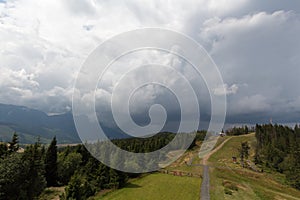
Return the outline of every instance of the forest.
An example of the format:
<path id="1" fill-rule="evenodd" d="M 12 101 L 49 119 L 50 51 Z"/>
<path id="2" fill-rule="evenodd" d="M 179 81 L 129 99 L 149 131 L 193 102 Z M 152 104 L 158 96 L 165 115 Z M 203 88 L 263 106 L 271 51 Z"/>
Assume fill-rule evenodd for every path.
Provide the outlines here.
<path id="1" fill-rule="evenodd" d="M 234 136 L 243 135 L 253 132 L 255 132 L 255 127 L 248 127 L 246 124 L 245 126 L 237 127 L 235 126 L 226 130 L 226 135 L 230 136 Z"/>
<path id="2" fill-rule="evenodd" d="M 0 143 L 0 199 L 11 199 L 9 200 L 22 199 L 27 200 L 36 199 L 46 187 L 57 186 L 65 186 L 65 193 L 59 198 L 64 199 L 73 199 L 80 200 L 85 199 L 104 189 L 117 189 L 124 186 L 128 179 L 140 176 L 142 174 L 126 173 L 112 169 L 103 164 L 93 157 L 86 149 L 84 145 L 70 146 L 58 148 L 55 136 L 50 145 L 41 144 L 38 140 L 35 144 L 30 145 L 26 145 L 23 152 L 20 151 L 18 139 L 18 136 L 15 132 L 10 143 Z M 116 145 L 131 152 L 148 152 L 156 150 L 168 144 L 174 138 L 175 134 L 171 133 L 160 133 L 155 136 L 143 139 L 137 139 L 131 138 L 127 139 L 113 140 Z M 204 139 L 206 132 L 198 132 L 196 139 Z M 191 146 L 195 145 L 194 141 Z"/>
<path id="3" fill-rule="evenodd" d="M 286 177 L 288 183 L 295 188 L 300 189 L 300 129 L 298 125 L 293 128 L 287 127 L 289 126 L 266 124 L 268 125 L 256 125 L 256 135 L 257 143 L 255 157 L 255 163 L 260 165 L 263 167 L 270 168 L 284 174 Z"/>
<path id="4" fill-rule="evenodd" d="M 0 199 L 23 199 L 25 200 L 38 199 L 39 195 L 48 187 L 57 186 L 65 186 L 65 191 L 60 197 L 60 199 L 70 199 L 83 200 L 88 198 L 103 190 L 110 189 L 118 189 L 123 187 L 130 179 L 140 177 L 142 173 L 126 173 L 108 167 L 93 157 L 84 145 L 58 147 L 56 137 L 54 137 L 51 143 L 47 145 L 42 143 L 37 139 L 36 144 L 27 145 L 19 144 L 18 136 L 15 132 L 10 142 L 0 142 Z M 268 169 L 279 172 L 285 175 L 287 183 L 295 188 L 300 189 L 300 129 L 297 124 L 294 128 L 281 125 L 276 125 L 269 124 L 265 125 L 256 125 L 255 130 L 256 143 L 254 161 L 259 168 L 267 170 Z M 177 136 L 173 133 L 165 132 L 146 138 L 135 138 L 119 139 L 111 140 L 114 144 L 122 149 L 132 152 L 141 153 L 153 152 L 169 144 Z M 235 136 L 247 133 L 254 130 L 245 126 L 243 127 L 237 127 L 227 130 L 226 134 Z M 105 148 L 105 146 L 98 144 L 106 142 L 96 142 L 89 151 L 94 149 L 103 151 L 105 155 L 113 155 L 118 153 Z M 203 141 L 207 131 L 198 131 L 195 138 L 189 148 L 193 148 L 196 144 L 196 141 Z M 106 158 L 120 165 L 130 165 L 131 159 L 114 160 L 113 157 Z M 248 149 L 243 147 L 243 143 L 240 151 L 243 158 L 248 158 Z M 151 158 L 146 157 L 141 159 L 149 166 L 159 164 L 151 162 Z M 96 148 L 99 145 L 102 149 Z M 246 143 L 244 146 L 249 147 Z"/>

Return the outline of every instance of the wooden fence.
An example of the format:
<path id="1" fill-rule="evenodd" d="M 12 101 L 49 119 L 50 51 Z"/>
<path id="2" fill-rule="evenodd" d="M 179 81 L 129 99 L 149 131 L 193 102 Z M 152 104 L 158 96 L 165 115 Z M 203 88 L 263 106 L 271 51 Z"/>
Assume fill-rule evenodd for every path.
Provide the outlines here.
<path id="1" fill-rule="evenodd" d="M 199 173 L 195 173 L 183 171 L 175 170 L 161 170 L 158 172 L 165 174 L 167 174 L 175 176 L 179 176 L 183 177 L 183 176 L 187 177 L 191 177 L 202 178 L 202 175 Z"/>

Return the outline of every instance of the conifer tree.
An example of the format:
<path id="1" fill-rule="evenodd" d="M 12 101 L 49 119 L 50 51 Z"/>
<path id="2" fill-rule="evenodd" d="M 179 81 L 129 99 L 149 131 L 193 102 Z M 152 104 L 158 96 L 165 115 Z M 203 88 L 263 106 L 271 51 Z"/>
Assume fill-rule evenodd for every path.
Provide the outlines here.
<path id="1" fill-rule="evenodd" d="M 54 137 L 50 145 L 47 150 L 45 160 L 45 175 L 48 187 L 51 186 L 56 186 L 57 182 L 57 176 L 58 178 L 57 169 L 57 144 L 56 137 Z"/>
<path id="2" fill-rule="evenodd" d="M 9 153 L 17 152 L 19 148 L 19 144 L 17 143 L 19 143 L 18 138 L 18 134 L 17 136 L 16 132 L 14 132 L 11 142 L 9 142 L 9 146 L 8 149 Z"/>

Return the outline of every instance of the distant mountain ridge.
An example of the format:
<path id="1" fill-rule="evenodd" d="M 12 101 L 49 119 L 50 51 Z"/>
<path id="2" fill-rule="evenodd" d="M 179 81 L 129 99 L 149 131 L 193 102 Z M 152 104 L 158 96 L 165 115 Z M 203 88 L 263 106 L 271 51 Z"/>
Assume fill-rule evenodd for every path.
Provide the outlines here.
<path id="1" fill-rule="evenodd" d="M 34 143 L 39 138 L 42 143 L 49 143 L 55 135 L 56 136 L 58 143 L 82 143 L 77 133 L 73 118 L 72 112 L 68 112 L 63 114 L 52 115 L 48 115 L 44 112 L 36 109 L 32 109 L 24 106 L 20 106 L 4 104 L 0 104 L 0 141 L 6 142 L 11 140 L 14 131 L 18 133 L 19 137 L 20 143 Z M 115 128 L 104 126 L 106 125 L 101 124 L 101 127 L 107 136 L 108 138 L 117 139 L 125 138 L 130 137 L 116 127 Z M 92 131 L 87 125 L 86 130 L 87 134 Z M 88 120 L 87 117 L 83 116 L 83 120 Z"/>
<path id="2" fill-rule="evenodd" d="M 72 113 L 67 113 L 58 115 L 54 115 L 50 116 L 45 113 L 41 111 L 23 106 L 10 105 L 4 104 L 0 104 L 0 140 L 5 141 L 9 141 L 12 133 L 7 133 L 7 131 L 15 131 L 19 134 L 21 143 L 32 143 L 36 141 L 39 136 L 41 141 L 46 143 L 50 141 L 55 135 L 57 138 L 59 143 L 75 143 L 81 142 L 77 134 L 73 119 Z"/>

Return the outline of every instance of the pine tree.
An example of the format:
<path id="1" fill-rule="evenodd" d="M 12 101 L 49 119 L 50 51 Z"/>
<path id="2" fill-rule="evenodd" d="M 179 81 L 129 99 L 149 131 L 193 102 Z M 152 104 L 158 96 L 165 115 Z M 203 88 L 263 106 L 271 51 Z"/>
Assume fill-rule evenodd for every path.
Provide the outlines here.
<path id="1" fill-rule="evenodd" d="M 249 130 L 246 124 L 245 129 L 245 134 L 248 134 L 249 132 Z"/>
<path id="2" fill-rule="evenodd" d="M 239 150 L 241 162 L 243 167 L 245 166 L 244 161 L 245 157 L 247 159 L 249 157 L 249 153 L 250 147 L 247 141 L 246 142 L 242 142 L 241 144 L 241 148 Z"/>
<path id="3" fill-rule="evenodd" d="M 3 158 L 8 152 L 7 144 L 5 143 L 1 143 L 0 141 L 0 159 L 3 155 Z"/>
<path id="4" fill-rule="evenodd" d="M 57 145 L 56 137 L 54 137 L 50 145 L 47 150 L 45 160 L 45 175 L 47 183 L 47 186 L 56 186 L 57 182 L 57 176 L 58 178 L 57 169 L 57 148 L 56 143 Z"/>
<path id="5" fill-rule="evenodd" d="M 26 194 L 27 198 L 25 199 L 35 199 L 44 189 L 46 185 L 46 181 L 44 175 L 44 168 L 41 151 L 41 145 L 37 142 L 33 145 L 31 145 L 27 147 L 23 155 L 22 154 L 22 158 L 24 162 L 28 162 L 28 166 L 26 174 L 24 177 L 24 180 L 22 184 L 26 189 Z"/>
<path id="6" fill-rule="evenodd" d="M 14 132 L 11 142 L 9 142 L 9 146 L 8 149 L 9 153 L 17 152 L 19 148 L 19 144 L 17 143 L 19 143 L 18 138 L 18 134 L 17 136 L 16 132 Z"/>

